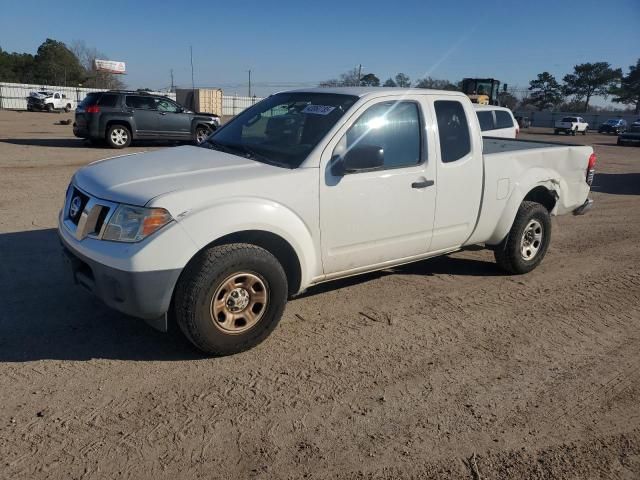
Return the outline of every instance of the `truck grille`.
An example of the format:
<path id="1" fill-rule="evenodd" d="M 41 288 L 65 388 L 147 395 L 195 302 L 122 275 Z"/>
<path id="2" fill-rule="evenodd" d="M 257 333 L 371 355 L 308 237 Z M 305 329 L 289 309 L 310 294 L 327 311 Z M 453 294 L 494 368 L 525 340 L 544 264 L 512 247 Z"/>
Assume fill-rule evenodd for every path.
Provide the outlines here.
<path id="1" fill-rule="evenodd" d="M 81 240 L 87 237 L 94 238 L 101 238 L 105 227 L 110 217 L 116 209 L 117 204 L 96 198 L 81 190 L 75 186 L 71 186 L 68 190 L 64 209 L 62 215 L 62 220 L 64 225 L 69 231 L 75 235 L 76 239 Z"/>

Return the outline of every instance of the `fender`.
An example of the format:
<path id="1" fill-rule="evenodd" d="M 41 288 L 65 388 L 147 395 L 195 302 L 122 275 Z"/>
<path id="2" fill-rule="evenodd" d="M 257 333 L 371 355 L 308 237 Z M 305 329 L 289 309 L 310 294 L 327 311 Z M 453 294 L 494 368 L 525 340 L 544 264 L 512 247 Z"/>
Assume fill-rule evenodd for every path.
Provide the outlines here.
<path id="1" fill-rule="evenodd" d="M 301 279 L 300 292 L 310 285 L 312 278 L 321 274 L 321 263 L 318 259 L 319 250 L 314 243 L 310 229 L 300 216 L 282 204 L 274 201 L 256 197 L 233 197 L 219 202 L 197 211 L 189 211 L 178 214 L 175 218 L 184 228 L 195 244 L 196 248 L 188 257 L 190 259 L 206 246 L 227 235 L 250 230 L 268 232 L 277 235 L 289 243 L 297 255 L 301 270 Z"/>
<path id="2" fill-rule="evenodd" d="M 534 168 L 527 171 L 523 177 L 515 184 L 509 195 L 499 216 L 499 219 L 493 231 L 485 242 L 489 245 L 495 245 L 501 242 L 505 238 L 512 226 L 518 210 L 528 193 L 540 186 L 544 187 L 551 192 L 558 200 L 554 208 L 550 213 L 556 215 L 563 199 L 563 192 L 567 192 L 568 186 L 566 182 L 557 171 L 546 168 Z"/>

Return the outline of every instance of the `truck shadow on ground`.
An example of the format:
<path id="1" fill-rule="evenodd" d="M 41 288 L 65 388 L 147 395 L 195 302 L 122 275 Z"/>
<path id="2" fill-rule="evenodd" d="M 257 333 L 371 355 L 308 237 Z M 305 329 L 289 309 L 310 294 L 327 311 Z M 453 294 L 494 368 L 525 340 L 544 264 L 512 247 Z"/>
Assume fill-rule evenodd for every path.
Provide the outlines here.
<path id="1" fill-rule="evenodd" d="M 204 358 L 177 331 L 175 325 L 169 334 L 157 332 L 140 320 L 131 318 L 110 309 L 72 282 L 70 273 L 63 261 L 59 241 L 55 229 L 0 234 L 0 304 L 2 308 L 0 315 L 0 362 L 23 362 L 47 359 L 74 360 L 107 359 L 153 361 L 195 360 Z M 441 257 L 413 264 L 327 283 L 311 289 L 301 298 L 374 280 L 382 276 L 391 274 L 422 275 L 446 274 L 459 275 L 501 275 L 494 263 L 468 259 Z"/>
<path id="2" fill-rule="evenodd" d="M 88 143 L 80 139 L 62 138 L 11 138 L 9 139 L 0 139 L 0 142 L 17 145 L 28 146 L 64 148 L 68 148 L 89 147 Z"/>
<path id="3" fill-rule="evenodd" d="M 640 195 L 640 173 L 596 173 L 592 187 L 592 191 L 602 193 L 621 195 Z"/>
<path id="4" fill-rule="evenodd" d="M 87 141 L 82 139 L 76 138 L 10 138 L 8 139 L 0 139 L 0 142 L 17 145 L 28 146 L 62 148 L 82 148 L 103 149 L 118 152 L 126 153 L 127 149 L 121 150 L 115 150 L 108 147 L 104 144 L 92 145 Z M 189 143 L 187 142 L 181 143 L 177 142 L 160 140 L 156 141 L 140 141 L 138 140 L 131 143 L 131 147 L 164 147 Z"/>

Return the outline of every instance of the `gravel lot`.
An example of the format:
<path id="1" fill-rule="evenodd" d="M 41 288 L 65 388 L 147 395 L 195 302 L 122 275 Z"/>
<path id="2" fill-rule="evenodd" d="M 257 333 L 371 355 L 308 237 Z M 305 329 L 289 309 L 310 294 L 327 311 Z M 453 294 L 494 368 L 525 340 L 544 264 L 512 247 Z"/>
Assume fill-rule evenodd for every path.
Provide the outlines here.
<path id="1" fill-rule="evenodd" d="M 555 218 L 552 244 L 540 268 L 525 276 L 504 276 L 494 265 L 490 251 L 467 251 L 405 267 L 321 286 L 290 302 L 280 326 L 267 341 L 247 353 L 220 359 L 201 358 L 180 336 L 158 333 L 143 323 L 113 312 L 73 285 L 63 266 L 54 227 L 67 184 L 74 171 L 90 161 L 114 155 L 112 150 L 88 147 L 72 136 L 71 127 L 53 124 L 70 115 L 0 111 L 0 449 L 0 478 L 287 478 L 638 479 L 640 474 L 640 148 L 617 147 L 613 136 L 556 137 L 534 128 L 521 137 L 593 144 L 599 157 L 593 196 L 596 206 L 588 216 Z"/>

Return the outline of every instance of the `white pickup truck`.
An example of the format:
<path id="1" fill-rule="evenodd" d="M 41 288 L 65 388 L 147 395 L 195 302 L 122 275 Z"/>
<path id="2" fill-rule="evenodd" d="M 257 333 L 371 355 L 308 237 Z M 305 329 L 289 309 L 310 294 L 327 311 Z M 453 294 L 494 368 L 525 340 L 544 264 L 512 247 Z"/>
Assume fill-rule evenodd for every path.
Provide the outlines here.
<path id="1" fill-rule="evenodd" d="M 41 110 L 45 110 L 50 112 L 56 110 L 64 110 L 65 112 L 69 112 L 75 108 L 76 102 L 61 92 L 57 91 L 43 91 L 31 92 L 27 100 L 27 111 Z"/>
<path id="2" fill-rule="evenodd" d="M 480 243 L 494 250 L 498 265 L 511 274 L 529 273 L 541 262 L 549 246 L 553 215 L 586 213 L 593 203 L 588 197 L 596 160 L 591 147 L 506 139 L 483 139 L 473 105 L 465 95 L 457 92 L 379 88 L 335 88 L 292 91 L 275 94 L 244 111 L 214 133 L 200 147 L 186 146 L 121 156 L 92 163 L 74 174 L 59 219 L 59 235 L 76 280 L 113 308 L 148 321 L 164 331 L 172 318 L 196 347 L 215 356 L 238 352 L 261 342 L 277 325 L 289 297 L 319 283 L 450 253 Z"/>
<path id="3" fill-rule="evenodd" d="M 584 121 L 583 117 L 565 117 L 560 120 L 555 122 L 554 129 L 554 135 L 562 132 L 568 135 L 573 135 L 575 136 L 578 132 L 585 136 L 588 129 L 588 123 Z"/>

